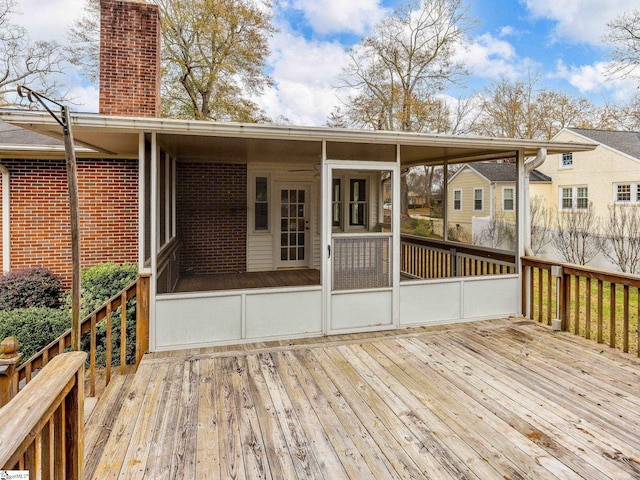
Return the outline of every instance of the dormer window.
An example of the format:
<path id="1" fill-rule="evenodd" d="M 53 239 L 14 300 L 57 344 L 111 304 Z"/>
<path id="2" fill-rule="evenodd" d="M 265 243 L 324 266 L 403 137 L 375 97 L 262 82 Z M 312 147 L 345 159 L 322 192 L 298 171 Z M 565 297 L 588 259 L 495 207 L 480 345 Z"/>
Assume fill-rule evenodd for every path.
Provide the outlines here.
<path id="1" fill-rule="evenodd" d="M 573 154 L 571 153 L 564 153 L 563 155 L 562 153 L 561 166 L 562 168 L 566 168 L 574 166 L 573 165 Z"/>

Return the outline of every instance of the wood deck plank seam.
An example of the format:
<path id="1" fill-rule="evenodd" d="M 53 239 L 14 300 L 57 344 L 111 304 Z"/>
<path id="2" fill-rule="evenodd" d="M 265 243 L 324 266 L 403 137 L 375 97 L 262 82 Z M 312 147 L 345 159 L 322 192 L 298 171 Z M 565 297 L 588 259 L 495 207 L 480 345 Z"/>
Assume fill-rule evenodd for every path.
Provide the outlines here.
<path id="1" fill-rule="evenodd" d="M 591 420 L 584 420 L 592 427 L 602 428 L 614 424 L 619 425 L 614 434 L 616 438 L 608 440 L 615 444 L 615 440 L 631 445 L 636 439 L 636 430 L 629 428 L 620 420 L 619 416 L 601 408 L 595 409 L 587 408 L 582 398 L 570 405 L 566 398 L 574 398 L 578 395 L 568 386 L 573 384 L 573 377 L 569 376 L 564 379 L 565 381 L 560 383 L 549 380 L 542 374 L 533 369 L 528 369 L 532 379 L 521 374 L 521 369 L 515 368 L 513 356 L 509 356 L 507 350 L 503 356 L 496 351 L 504 348 L 504 343 L 495 343 L 490 340 L 476 337 L 469 339 L 462 340 L 454 335 L 452 339 L 457 339 L 458 344 L 469 348 L 469 344 L 475 344 L 494 359 L 500 365 L 504 366 L 513 375 L 521 379 L 521 384 L 546 400 L 553 401 L 557 408 L 562 408 L 565 415 L 577 416 L 576 409 L 582 412 L 578 418 L 587 418 Z M 558 387 L 565 393 L 558 393 Z M 595 403 L 594 407 L 599 406 Z"/>
<path id="2" fill-rule="evenodd" d="M 279 422 L 292 457 L 294 466 L 299 478 L 324 478 L 312 450 L 307 443 L 305 436 L 305 430 L 292 406 L 291 401 L 285 388 L 278 376 L 270 354 L 262 353 L 258 355 L 260 366 L 275 408 Z"/>
<path id="3" fill-rule="evenodd" d="M 261 370 L 260 364 L 257 356 L 245 356 L 249 374 L 248 378 L 258 416 L 261 420 L 261 429 L 264 439 L 266 455 L 269 461 L 269 467 L 274 479 L 297 478 L 297 474 L 284 435 L 281 430 L 279 421 Z"/>
<path id="4" fill-rule="evenodd" d="M 366 396 L 364 389 L 370 387 L 355 369 L 348 368 L 348 363 L 339 351 L 334 348 L 324 350 L 332 363 L 332 367 L 338 370 L 333 373 L 329 371 L 330 364 L 322 363 L 327 375 L 331 375 L 332 381 L 344 397 L 349 399 L 349 403 L 354 413 L 376 443 L 389 464 L 393 466 L 398 475 L 402 478 L 421 478 L 424 474 L 424 469 L 418 467 L 415 461 L 405 449 L 405 442 L 402 436 L 396 434 L 391 428 L 391 421 L 385 421 L 384 412 L 389 412 L 389 408 L 374 409 L 375 404 L 381 400 L 370 395 Z M 393 421 L 401 422 L 397 417 Z"/>
<path id="5" fill-rule="evenodd" d="M 410 449 L 417 457 L 415 461 L 420 463 L 424 471 L 429 471 L 431 466 L 421 461 L 428 449 L 418 432 L 428 428 L 435 432 L 442 431 L 442 426 L 434 425 L 434 421 L 428 421 L 413 414 L 411 406 L 397 396 L 393 390 L 372 370 L 370 363 L 365 363 L 355 350 L 346 346 L 337 347 L 348 362 L 345 366 L 355 369 L 369 385 L 370 395 L 364 400 L 378 407 L 377 413 L 383 418 L 385 409 L 392 413 L 401 426 L 395 426 L 394 431 L 398 431 L 397 435 L 405 439 L 406 450 Z M 498 476 L 498 471 L 483 459 L 477 461 L 465 455 L 465 462 L 474 466 L 474 471 L 482 478 L 492 478 Z M 371 398 L 379 395 L 379 403 Z M 455 449 L 455 443 L 446 443 Z M 414 441 L 409 441 L 408 438 L 414 438 Z"/>
<path id="6" fill-rule="evenodd" d="M 312 449 L 320 467 L 323 472 L 330 472 L 330 478 L 347 478 L 346 471 L 326 432 L 323 428 L 319 418 L 301 384 L 301 380 L 284 357 L 284 352 L 272 356 L 279 377 L 288 394 L 295 411 L 299 414 L 301 422 L 305 427 L 306 434 L 310 437 L 309 445 Z"/>
<path id="7" fill-rule="evenodd" d="M 471 388 L 483 393 L 476 400 L 496 416 L 516 430 L 520 434 L 530 440 L 534 446 L 541 448 L 542 453 L 525 442 L 518 443 L 518 448 L 531 454 L 533 458 L 551 471 L 556 462 L 560 461 L 583 478 L 590 479 L 603 478 L 598 469 L 582 461 L 576 461 L 575 450 L 570 450 L 554 436 L 548 434 L 530 417 L 529 413 L 524 407 L 520 407 L 501 389 L 474 374 L 467 364 L 463 366 L 459 363 L 460 358 L 452 359 L 450 354 L 454 353 L 445 342 L 440 344 L 431 339 L 427 345 L 429 354 L 427 358 L 421 358 L 425 364 L 426 368 L 437 372 L 462 391 L 472 395 Z M 572 478 L 561 471 L 560 478 Z M 414 339 L 408 341 L 418 343 L 421 339 Z"/>
<path id="8" fill-rule="evenodd" d="M 467 452 L 461 461 L 469 465 L 469 458 L 476 457 L 480 460 L 488 461 L 492 458 L 501 458 L 500 448 L 495 448 L 490 444 L 491 440 L 499 438 L 499 431 L 491 426 L 486 424 L 487 431 L 481 432 L 480 436 L 485 442 L 476 442 L 474 437 L 468 435 L 471 426 L 477 423 L 476 419 L 466 411 L 468 407 L 461 402 L 462 408 L 458 413 L 452 412 L 449 407 L 450 400 L 440 395 L 440 389 L 446 385 L 435 385 L 431 382 L 431 388 L 423 388 L 426 384 L 430 384 L 429 380 L 420 374 L 420 370 L 412 369 L 390 356 L 389 352 L 381 349 L 382 344 L 364 345 L 366 352 L 375 358 L 388 373 L 387 380 L 395 393 L 410 403 L 411 411 L 432 427 L 435 421 L 442 425 L 443 431 L 438 434 L 438 438 L 448 438 L 446 445 L 457 445 L 451 449 L 459 455 L 463 452 Z M 500 474 L 509 478 L 527 478 L 529 472 L 521 470 L 530 461 L 529 457 L 521 456 L 518 466 L 509 460 L 503 462 L 504 468 Z M 538 471 L 536 477 L 544 478 L 543 471 Z M 494 468 L 501 463 L 490 464 Z M 530 469 L 536 470 L 535 463 Z M 415 378 L 421 378 L 419 383 Z"/>
<path id="9" fill-rule="evenodd" d="M 391 466 L 386 464 L 384 460 L 384 455 L 366 428 L 355 414 L 351 406 L 331 377 L 327 372 L 321 358 L 317 357 L 315 352 L 310 350 L 302 351 L 295 350 L 291 352 L 300 364 L 307 370 L 314 380 L 323 396 L 328 400 L 330 406 L 340 422 L 344 425 L 346 434 L 362 456 L 374 478 L 399 478 L 398 474 Z"/>
<path id="10" fill-rule="evenodd" d="M 606 471 L 614 470 L 619 477 L 610 478 L 629 478 L 619 466 L 609 461 L 603 462 L 608 456 L 616 456 L 615 451 L 607 452 L 608 444 L 598 445 L 603 443 L 592 433 L 600 430 L 583 417 L 578 416 L 567 407 L 563 407 L 561 397 L 554 394 L 553 389 L 546 389 L 545 393 L 560 400 L 560 403 L 535 390 L 529 379 L 523 379 L 524 383 L 515 383 L 519 376 L 515 370 L 508 368 L 502 372 L 514 381 L 515 385 L 505 383 L 494 374 L 501 371 L 485 362 L 485 367 L 493 372 L 492 378 L 484 380 L 494 381 L 503 392 L 510 392 L 511 406 L 521 405 L 524 410 L 523 415 L 528 415 L 536 428 L 541 431 L 545 431 L 558 443 L 571 445 L 570 450 L 582 452 L 582 456 L 596 468 Z M 463 341 L 450 343 L 448 347 L 463 358 L 469 356 L 468 342 L 472 342 L 472 338 Z M 476 370 L 473 375 L 485 375 L 485 371 L 480 372 Z M 595 450 L 601 450 L 601 454 L 595 455 Z M 483 351 L 490 356 L 490 351 Z"/>
<path id="11" fill-rule="evenodd" d="M 402 368 L 410 379 L 415 381 L 406 387 L 419 399 L 428 394 L 433 405 L 438 405 L 437 414 L 447 426 L 458 426 L 453 430 L 457 433 L 463 432 L 461 439 L 481 458 L 489 460 L 492 466 L 502 465 L 500 472 L 509 478 L 540 478 L 549 477 L 549 471 L 532 460 L 531 446 L 524 450 L 518 447 L 514 452 L 513 447 L 522 438 L 515 435 L 512 427 L 494 415 L 481 404 L 475 400 L 475 396 L 483 393 L 479 391 L 469 393 L 463 392 L 455 387 L 445 378 L 436 373 L 437 382 L 424 373 L 422 362 L 418 361 L 401 343 L 396 346 L 403 352 L 392 352 L 390 347 L 382 349 L 383 345 L 374 345 L 388 358 L 400 365 L 399 356 L 406 364 Z M 478 435 L 467 435 L 472 430 Z M 484 439 L 478 442 L 475 437 Z M 557 465 L 556 474 L 561 465 Z M 543 454 L 542 450 L 536 454 Z"/>

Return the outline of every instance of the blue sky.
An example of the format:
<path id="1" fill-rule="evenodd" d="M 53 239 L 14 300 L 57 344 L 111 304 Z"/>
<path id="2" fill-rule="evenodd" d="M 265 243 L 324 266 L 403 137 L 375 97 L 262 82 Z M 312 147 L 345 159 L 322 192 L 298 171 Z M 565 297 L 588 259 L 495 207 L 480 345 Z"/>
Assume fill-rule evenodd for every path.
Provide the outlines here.
<path id="1" fill-rule="evenodd" d="M 503 77 L 513 80 L 525 80 L 529 71 L 541 75 L 537 85 L 591 98 L 596 103 L 628 101 L 636 89 L 630 81 L 608 81 L 606 75 L 608 46 L 601 43 L 601 38 L 606 30 L 606 23 L 622 12 L 637 8 L 637 0 L 472 0 L 466 2 L 470 15 L 478 20 L 458 54 L 472 74 L 463 81 L 469 88 L 449 90 L 446 94 L 455 97 L 465 97 L 479 91 L 490 82 Z M 257 100 L 271 118 L 285 117 L 295 125 L 323 125 L 330 111 L 339 103 L 335 88 L 335 80 L 348 61 L 347 50 L 371 31 L 371 27 L 399 3 L 394 0 L 281 0 L 276 17 L 276 25 L 279 30 L 272 40 L 268 69 L 276 84 Z M 18 7 L 25 13 L 15 19 L 26 27 L 34 38 L 65 40 L 65 28 L 82 13 L 83 0 L 18 0 Z M 70 68 L 62 80 L 70 87 L 80 110 L 93 111 L 97 110 L 97 88 Z"/>

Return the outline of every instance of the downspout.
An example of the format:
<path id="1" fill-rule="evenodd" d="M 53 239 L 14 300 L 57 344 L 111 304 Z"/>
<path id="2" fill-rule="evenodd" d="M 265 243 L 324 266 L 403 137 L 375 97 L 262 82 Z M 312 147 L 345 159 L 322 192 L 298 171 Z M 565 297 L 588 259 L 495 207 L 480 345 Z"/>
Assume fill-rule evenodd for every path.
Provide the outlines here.
<path id="1" fill-rule="evenodd" d="M 532 257 L 531 240 L 530 207 L 529 206 L 530 199 L 529 182 L 529 178 L 532 171 L 542 165 L 546 159 L 547 153 L 547 149 L 543 147 L 538 150 L 538 151 L 535 157 L 526 159 L 524 164 L 525 170 L 524 195 L 525 202 L 526 202 L 524 210 L 525 234 L 525 254 Z"/>

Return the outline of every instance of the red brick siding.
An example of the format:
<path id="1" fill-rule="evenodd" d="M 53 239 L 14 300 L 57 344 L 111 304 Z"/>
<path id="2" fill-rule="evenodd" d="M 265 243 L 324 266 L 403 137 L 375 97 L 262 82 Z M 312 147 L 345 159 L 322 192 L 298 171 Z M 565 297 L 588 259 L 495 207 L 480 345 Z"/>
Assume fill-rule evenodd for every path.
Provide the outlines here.
<path id="1" fill-rule="evenodd" d="M 160 80 L 161 24 L 159 8 L 155 5 L 127 0 L 100 0 L 101 12 L 100 47 L 100 89 L 99 110 L 100 114 L 141 117 L 160 117 Z"/>
<path id="2" fill-rule="evenodd" d="M 71 286 L 71 263 L 68 196 L 65 165 L 64 160 L 3 160 L 3 164 L 9 169 L 11 177 L 11 270 L 43 265 L 62 277 L 65 286 Z M 122 262 L 137 262 L 138 248 L 138 170 L 137 161 L 107 160 L 78 160 L 78 177 L 81 235 L 81 262 L 83 268 L 107 261 Z"/>
<path id="3" fill-rule="evenodd" d="M 246 165 L 202 163 L 179 163 L 177 167 L 177 209 L 178 235 L 183 243 L 181 262 L 181 272 L 205 274 L 242 272 L 246 271 L 246 244 L 247 180 Z"/>

